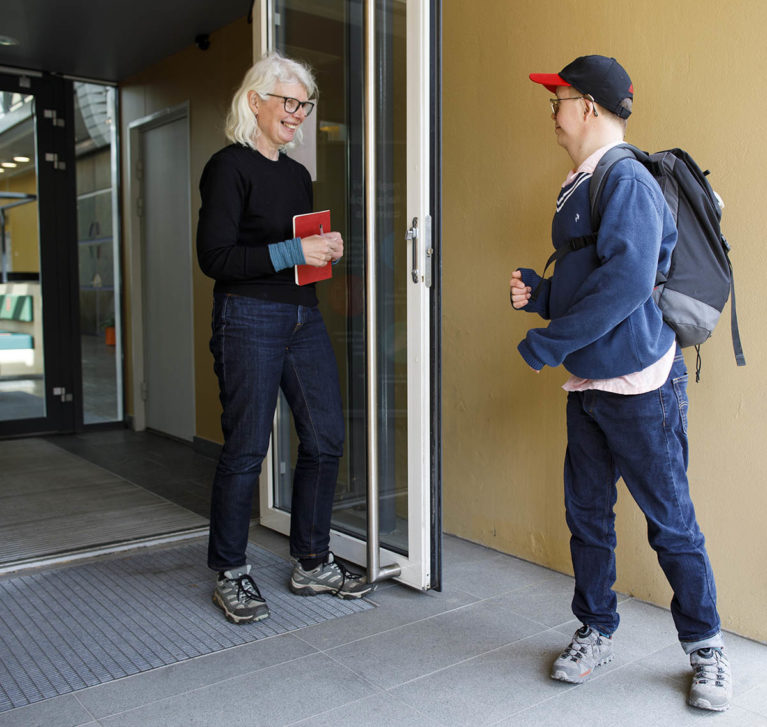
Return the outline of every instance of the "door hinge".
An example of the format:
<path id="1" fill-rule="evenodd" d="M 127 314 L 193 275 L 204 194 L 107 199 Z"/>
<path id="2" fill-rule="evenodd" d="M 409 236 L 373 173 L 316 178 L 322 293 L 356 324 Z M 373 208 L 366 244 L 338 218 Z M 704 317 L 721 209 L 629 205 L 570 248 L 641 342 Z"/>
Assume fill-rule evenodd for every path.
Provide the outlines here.
<path id="1" fill-rule="evenodd" d="M 143 401 L 147 401 L 148 399 L 148 384 L 146 381 L 142 381 L 140 387 L 141 397 Z"/>
<path id="2" fill-rule="evenodd" d="M 142 197 L 138 197 L 136 200 L 136 213 L 137 217 L 142 218 L 144 214 L 144 203 Z"/>
<path id="3" fill-rule="evenodd" d="M 66 170 L 66 162 L 60 161 L 57 153 L 46 152 L 44 156 L 45 161 L 52 164 L 54 169 L 57 170 L 62 171 Z"/>
<path id="4" fill-rule="evenodd" d="M 72 402 L 73 396 L 71 393 L 67 393 L 66 387 L 53 387 L 52 390 L 53 396 L 59 397 L 62 403 Z"/>
<path id="5" fill-rule="evenodd" d="M 432 245 L 432 220 L 430 215 L 426 215 L 424 222 L 424 239 L 423 243 L 425 247 L 425 258 L 424 281 L 427 288 L 432 287 L 432 271 L 434 252 Z"/>
<path id="6" fill-rule="evenodd" d="M 66 124 L 65 119 L 58 116 L 58 112 L 54 109 L 44 109 L 43 114 L 45 119 L 50 119 L 54 126 L 64 127 Z"/>

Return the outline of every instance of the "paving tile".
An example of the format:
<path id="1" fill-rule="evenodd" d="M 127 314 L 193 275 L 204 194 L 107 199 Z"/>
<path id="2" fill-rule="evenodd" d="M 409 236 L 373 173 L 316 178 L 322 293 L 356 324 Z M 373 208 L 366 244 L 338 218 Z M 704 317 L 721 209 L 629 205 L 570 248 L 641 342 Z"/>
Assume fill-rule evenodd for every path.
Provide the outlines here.
<path id="1" fill-rule="evenodd" d="M 472 657 L 500 647 L 540 631 L 541 626 L 521 617 L 510 618 L 504 602 L 483 601 L 327 651 L 327 653 L 372 683 L 388 689 Z"/>
<path id="2" fill-rule="evenodd" d="M 153 702 L 251 673 L 315 653 L 312 647 L 290 634 L 285 634 L 200 657 L 77 692 L 78 699 L 96 719 L 133 709 Z"/>
<path id="3" fill-rule="evenodd" d="M 286 560 L 290 560 L 290 555 L 289 540 L 287 536 L 256 524 L 252 524 L 249 533 L 249 540 L 263 548 L 272 552 Z"/>
<path id="4" fill-rule="evenodd" d="M 327 710 L 328 705 L 342 706 L 374 694 L 376 690 L 347 669 L 322 654 L 316 654 L 257 672 L 148 704 L 143 707 L 99 720 L 103 727 L 208 727 L 229 722 L 250 727 L 278 727 L 293 723 Z"/>
<path id="5" fill-rule="evenodd" d="M 473 561 L 489 558 L 499 554 L 498 552 L 487 547 L 455 536 L 447 535 L 443 535 L 442 544 L 442 550 L 443 564 L 454 565 L 462 562 Z"/>
<path id="6" fill-rule="evenodd" d="M 443 592 L 419 592 L 398 584 L 394 584 L 389 587 L 378 589 L 366 599 L 376 604 L 378 608 L 338 619 L 336 623 L 327 622 L 303 629 L 295 635 L 319 649 L 325 650 L 345 644 L 409 624 L 474 603 L 477 599 L 459 590 L 450 590 Z"/>
<path id="7" fill-rule="evenodd" d="M 686 704 L 686 691 L 675 681 L 667 682 L 659 675 L 655 681 L 638 680 L 635 667 L 629 666 L 611 672 L 575 688 L 562 684 L 563 689 L 561 694 L 508 717 L 497 723 L 495 727 L 560 727 L 565 724 L 587 724 L 591 727 L 647 727 L 675 727 L 700 726 L 703 722 L 720 727 L 767 727 L 767 719 L 735 706 L 723 713 L 714 713 L 692 708 Z"/>
<path id="8" fill-rule="evenodd" d="M 382 694 L 373 696 L 296 723 L 290 727 L 357 727 L 364 725 L 371 727 L 439 727 L 440 723 L 419 711 L 400 702 L 389 694 Z"/>
<path id="9" fill-rule="evenodd" d="M 521 640 L 502 648 L 439 671 L 391 690 L 394 696 L 431 715 L 441 723 L 450 727 L 491 725 L 507 716 L 562 693 L 562 684 L 549 679 L 549 668 L 552 660 L 562 646 L 561 635 L 553 631 L 546 631 Z"/>
<path id="10" fill-rule="evenodd" d="M 94 724 L 94 717 L 78 701 L 74 695 L 66 695 L 39 702 L 31 705 L 0 713 L 0 727 L 78 727 Z"/>
<path id="11" fill-rule="evenodd" d="M 453 564 L 449 562 L 443 566 L 443 582 L 459 584 L 461 589 L 479 598 L 487 598 L 511 591 L 521 589 L 545 579 L 550 571 L 541 567 L 507 555 L 498 554 L 476 560 L 466 560 Z"/>

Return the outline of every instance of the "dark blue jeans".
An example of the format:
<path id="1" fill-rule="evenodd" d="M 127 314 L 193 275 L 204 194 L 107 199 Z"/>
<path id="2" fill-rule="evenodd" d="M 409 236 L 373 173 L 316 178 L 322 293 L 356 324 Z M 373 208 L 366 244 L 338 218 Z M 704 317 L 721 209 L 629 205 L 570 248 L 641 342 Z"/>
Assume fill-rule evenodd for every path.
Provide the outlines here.
<path id="1" fill-rule="evenodd" d="M 690 497 L 686 471 L 688 462 L 686 369 L 682 353 L 678 349 L 668 380 L 658 389 L 645 394 L 624 396 L 595 390 L 569 393 L 567 407 L 568 443 L 564 474 L 567 520 L 571 533 L 571 552 L 575 576 L 574 613 L 579 620 L 610 636 L 618 626 L 617 599 L 612 589 L 616 576 L 614 548 L 616 544 L 614 507 L 617 497 L 616 483 L 620 475 L 646 518 L 649 541 L 674 592 L 671 611 L 681 642 L 705 641 L 719 633 L 720 622 L 717 610 L 714 578 Z"/>
<path id="2" fill-rule="evenodd" d="M 214 301 L 211 347 L 223 407 L 222 424 L 224 443 L 219 459 L 212 490 L 208 566 L 219 571 L 244 565 L 252 503 L 263 461 L 267 451 L 279 389 L 283 391 L 293 414 L 299 442 L 292 494 L 290 547 L 291 555 L 297 558 L 322 557 L 328 553 L 331 516 L 340 456 L 343 451 L 344 425 L 336 361 L 322 317 L 317 307 L 307 307 L 233 295 L 215 294 Z"/>

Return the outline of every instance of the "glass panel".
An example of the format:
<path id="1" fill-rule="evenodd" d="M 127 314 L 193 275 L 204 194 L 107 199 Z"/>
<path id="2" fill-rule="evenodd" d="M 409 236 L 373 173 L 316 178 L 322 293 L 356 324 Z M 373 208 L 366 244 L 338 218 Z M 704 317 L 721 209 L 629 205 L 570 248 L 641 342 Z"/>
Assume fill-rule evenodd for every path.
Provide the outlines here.
<path id="1" fill-rule="evenodd" d="M 37 161 L 35 134 L 35 104 L 33 96 L 0 91 L 0 245 L 2 257 L 0 277 L 0 421 L 46 417 L 43 343 L 43 333 L 38 206 Z"/>
<path id="2" fill-rule="evenodd" d="M 365 539 L 367 526 L 367 427 L 366 394 L 364 189 L 363 168 L 363 40 L 362 3 L 342 0 L 276 0 L 275 13 L 279 19 L 275 34 L 275 48 L 286 55 L 309 63 L 315 71 L 320 92 L 317 108 L 309 120 L 314 122 L 317 133 L 306 133 L 303 146 L 290 153 L 313 171 L 315 209 L 331 209 L 333 227 L 345 236 L 345 256 L 333 272 L 333 280 L 317 284 L 320 306 L 335 349 L 341 383 L 347 437 L 337 485 L 333 521 L 334 529 Z M 379 477 L 381 545 L 407 554 L 407 324 L 406 291 L 408 270 L 404 237 L 406 229 L 405 2 L 388 0 L 379 3 L 377 48 L 379 75 L 378 124 L 378 251 L 377 255 L 378 325 Z M 281 398 L 275 442 L 275 506 L 288 511 L 297 443 L 286 403 Z"/>
<path id="3" fill-rule="evenodd" d="M 122 391 L 120 331 L 119 286 L 120 274 L 116 214 L 117 190 L 114 139 L 115 97 L 114 88 L 92 83 L 75 83 L 75 123 L 78 243 L 83 403 L 84 424 L 122 420 Z"/>

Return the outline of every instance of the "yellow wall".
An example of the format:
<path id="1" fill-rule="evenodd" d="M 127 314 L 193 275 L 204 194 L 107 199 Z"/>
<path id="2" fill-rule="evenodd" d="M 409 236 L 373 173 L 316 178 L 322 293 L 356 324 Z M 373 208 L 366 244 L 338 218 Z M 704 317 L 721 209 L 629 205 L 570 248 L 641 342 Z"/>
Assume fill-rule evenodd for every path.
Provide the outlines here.
<path id="1" fill-rule="evenodd" d="M 764 516 L 767 506 L 762 457 L 765 438 L 765 338 L 761 335 L 765 260 L 763 208 L 767 149 L 760 138 L 767 116 L 767 97 L 754 77 L 764 65 L 763 28 L 767 26 L 767 3 L 758 0 L 721 3 L 710 0 L 646 0 L 640 11 L 635 3 L 606 0 L 483 0 L 481 14 L 470 0 L 444 2 L 444 193 L 443 222 L 444 306 L 443 310 L 444 522 L 447 531 L 568 573 L 571 569 L 562 495 L 562 462 L 565 445 L 564 392 L 559 388 L 567 376 L 562 368 L 533 374 L 518 355 L 515 345 L 540 318 L 510 310 L 508 276 L 517 265 L 541 268 L 550 251 L 549 229 L 556 195 L 570 160 L 555 143 L 546 90 L 528 80 L 529 72 L 556 72 L 576 56 L 594 52 L 617 57 L 630 73 L 635 87 L 634 114 L 629 122 L 628 141 L 651 150 L 683 145 L 711 173 L 710 181 L 726 202 L 722 226 L 733 247 L 739 314 L 748 367 L 735 368 L 729 334 L 728 309 L 712 339 L 703 346 L 703 379 L 690 385 L 691 490 L 716 576 L 724 628 L 767 641 Z M 667 607 L 671 594 L 647 540 L 644 520 L 621 483 L 618 507 L 618 589 Z"/>
<path id="2" fill-rule="evenodd" d="M 6 212 L 6 233 L 10 239 L 11 256 L 9 270 L 17 272 L 40 272 L 40 264 L 38 216 L 38 206 L 36 201 L 10 208 Z M 21 173 L 5 178 L 0 178 L 0 189 L 7 192 L 37 195 L 37 178 L 33 167 L 30 171 Z"/>
<path id="3" fill-rule="evenodd" d="M 198 185 L 203 166 L 212 154 L 227 143 L 223 130 L 229 102 L 251 62 L 251 26 L 243 19 L 211 34 L 210 48 L 204 52 L 192 46 L 158 63 L 122 84 L 120 88 L 121 116 L 123 139 L 123 162 L 127 171 L 127 144 L 129 124 L 138 119 L 188 101 L 190 117 L 190 185 L 192 246 L 194 239 L 200 202 Z M 213 281 L 203 276 L 196 264 L 195 255 L 193 267 L 195 373 L 197 436 L 214 441 L 221 441 L 218 392 L 208 348 Z M 131 371 L 126 371 L 126 407 L 130 412 L 132 397 Z M 125 267 L 127 272 L 132 241 L 126 228 Z M 132 202 L 125 196 L 123 220 L 128 221 Z M 130 311 L 130 291 L 126 291 L 124 310 Z M 130 362 L 130 350 L 126 354 L 126 362 Z"/>

